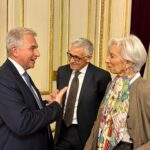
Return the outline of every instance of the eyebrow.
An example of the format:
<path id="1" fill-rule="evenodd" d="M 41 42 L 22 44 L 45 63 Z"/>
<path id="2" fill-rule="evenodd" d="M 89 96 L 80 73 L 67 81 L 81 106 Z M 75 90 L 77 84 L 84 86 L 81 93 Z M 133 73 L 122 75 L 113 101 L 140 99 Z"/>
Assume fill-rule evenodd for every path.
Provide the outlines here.
<path id="1" fill-rule="evenodd" d="M 68 52 L 71 56 L 80 58 L 80 56 L 74 55 Z"/>

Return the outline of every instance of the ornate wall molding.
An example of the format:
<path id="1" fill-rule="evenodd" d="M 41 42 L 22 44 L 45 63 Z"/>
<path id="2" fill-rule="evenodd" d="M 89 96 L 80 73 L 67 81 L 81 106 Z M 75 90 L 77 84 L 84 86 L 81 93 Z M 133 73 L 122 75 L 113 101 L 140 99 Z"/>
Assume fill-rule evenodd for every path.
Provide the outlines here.
<path id="1" fill-rule="evenodd" d="M 21 25 L 23 28 L 24 24 L 24 0 L 20 0 L 19 2 L 20 4 L 20 8 L 19 6 L 20 9 L 19 18 L 20 22 L 19 20 L 20 27 Z"/>

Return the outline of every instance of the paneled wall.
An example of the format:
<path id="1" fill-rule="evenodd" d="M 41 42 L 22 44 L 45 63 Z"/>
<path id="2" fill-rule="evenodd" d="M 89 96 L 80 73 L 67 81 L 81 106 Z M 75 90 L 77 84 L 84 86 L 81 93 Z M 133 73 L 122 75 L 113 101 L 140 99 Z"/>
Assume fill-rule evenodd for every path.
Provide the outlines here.
<path id="1" fill-rule="evenodd" d="M 93 42 L 95 50 L 94 51 L 94 55 L 92 61 L 94 64 L 105 69 L 107 69 L 105 65 L 105 59 L 107 52 L 107 45 L 110 38 L 114 36 L 123 36 L 128 34 L 130 26 L 131 4 L 131 0 L 43 0 L 0 0 L 0 39 L 1 43 L 0 48 L 0 64 L 2 64 L 6 58 L 5 42 L 5 38 L 7 31 L 13 27 L 19 26 L 23 26 L 33 28 L 38 34 L 37 40 L 39 45 L 41 56 L 37 61 L 35 68 L 29 72 L 42 93 L 43 97 L 48 98 L 49 92 L 56 88 L 55 77 L 58 66 L 62 65 L 67 63 L 67 58 L 66 53 L 68 49 L 71 42 L 75 39 L 79 37 L 85 37 L 89 39 Z"/>
<path id="2" fill-rule="evenodd" d="M 7 2 L 6 0 L 2 1 L 4 0 L 0 0 L 0 65 L 3 63 L 6 58 L 6 54 L 5 43 L 5 38 L 7 30 L 7 15 L 8 17 L 7 12 Z"/>

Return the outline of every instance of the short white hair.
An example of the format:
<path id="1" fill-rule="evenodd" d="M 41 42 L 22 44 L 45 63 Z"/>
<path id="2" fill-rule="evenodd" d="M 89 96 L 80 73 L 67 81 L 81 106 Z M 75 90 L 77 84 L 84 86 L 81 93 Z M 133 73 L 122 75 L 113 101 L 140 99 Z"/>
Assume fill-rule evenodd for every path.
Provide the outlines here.
<path id="1" fill-rule="evenodd" d="M 83 48 L 84 49 L 86 54 L 92 56 L 93 52 L 93 45 L 91 41 L 85 38 L 79 38 L 75 40 L 71 43 L 72 48 L 73 47 L 78 48 Z"/>
<path id="2" fill-rule="evenodd" d="M 31 29 L 23 27 L 18 27 L 11 29 L 8 33 L 6 38 L 6 42 L 7 56 L 10 56 L 12 53 L 12 51 L 11 51 L 14 46 L 18 47 L 22 45 L 23 40 L 23 36 L 24 34 L 33 35 L 31 36 L 35 37 L 37 36 L 36 32 Z"/>
<path id="3" fill-rule="evenodd" d="M 131 69 L 135 72 L 137 72 L 141 70 L 141 68 L 144 64 L 146 62 L 147 54 L 146 50 L 145 50 L 144 46 L 141 41 L 137 36 L 133 35 L 129 35 L 129 36 L 122 38 L 114 38 L 110 40 L 109 45 L 109 49 L 114 45 L 119 45 L 120 47 L 122 57 L 126 60 L 133 62 L 133 66 L 132 64 Z"/>

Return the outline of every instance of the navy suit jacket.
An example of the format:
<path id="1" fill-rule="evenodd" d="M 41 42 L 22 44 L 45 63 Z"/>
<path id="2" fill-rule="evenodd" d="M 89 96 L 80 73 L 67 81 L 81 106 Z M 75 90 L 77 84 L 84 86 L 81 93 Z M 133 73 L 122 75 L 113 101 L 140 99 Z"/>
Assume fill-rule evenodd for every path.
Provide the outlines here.
<path id="1" fill-rule="evenodd" d="M 40 110 L 33 95 L 28 87 L 22 78 L 13 64 L 9 60 L 5 60 L 7 61 L 0 67 L 0 150 L 53 150 L 53 140 L 52 135 L 50 130 L 49 134 L 50 133 L 48 137 L 48 129 L 49 123 L 53 122 L 61 113 L 61 109 L 60 105 L 56 102 L 48 106 L 44 107 Z M 33 83 L 33 85 L 42 103 L 42 100 L 39 91 Z"/>
<path id="2" fill-rule="evenodd" d="M 89 63 L 84 79 L 80 93 L 78 106 L 77 111 L 77 115 L 78 125 L 79 131 L 83 146 L 85 145 L 85 143 L 89 136 L 95 120 L 97 115 L 98 109 L 105 93 L 106 88 L 108 83 L 111 79 L 111 77 L 109 73 L 108 72 Z M 69 65 L 64 65 L 66 66 L 62 66 L 58 69 L 57 80 L 57 88 L 60 89 L 64 87 L 64 86 L 68 86 L 69 81 L 71 76 L 72 70 L 71 70 Z M 56 145 L 58 140 L 59 139 L 61 130 L 62 116 L 58 119 L 56 123 L 56 129 L 55 136 L 54 140 Z M 63 101 L 63 106 L 64 108 L 66 94 L 65 96 L 64 94 Z"/>

